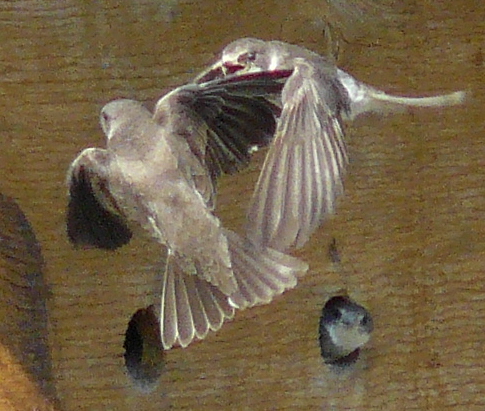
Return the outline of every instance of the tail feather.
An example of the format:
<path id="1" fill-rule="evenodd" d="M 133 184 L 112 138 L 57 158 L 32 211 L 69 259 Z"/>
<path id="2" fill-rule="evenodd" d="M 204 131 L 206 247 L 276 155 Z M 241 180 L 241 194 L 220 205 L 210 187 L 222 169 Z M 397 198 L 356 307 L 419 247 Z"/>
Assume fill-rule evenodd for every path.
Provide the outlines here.
<path id="1" fill-rule="evenodd" d="M 202 273 L 195 274 L 187 273 L 186 265 L 179 255 L 169 253 L 162 288 L 160 314 L 160 329 L 163 348 L 169 349 L 176 345 L 187 347 L 195 338 L 204 339 L 210 330 L 215 331 L 221 328 L 224 321 L 233 317 L 235 308 L 241 309 L 270 302 L 273 298 L 296 285 L 298 277 L 306 273 L 308 265 L 300 260 L 270 248 L 257 247 L 249 239 L 243 238 L 233 232 L 224 230 L 229 246 L 234 276 L 237 286 L 236 290 L 229 296 L 223 293 L 219 288 L 204 280 Z"/>
<path id="2" fill-rule="evenodd" d="M 295 286 L 299 277 L 306 273 L 308 265 L 298 259 L 269 248 L 258 247 L 249 240 L 241 237 L 233 232 L 226 230 L 233 267 L 234 274 L 238 287 L 236 291 L 229 298 L 230 303 L 235 307 L 240 309 L 270 302 L 274 297 Z"/>
<path id="3" fill-rule="evenodd" d="M 190 340 L 195 336 L 200 339 L 203 339 L 207 334 L 210 328 L 209 324 L 213 322 L 205 320 L 208 316 L 204 307 L 203 301 L 199 294 L 200 294 L 197 285 L 197 279 L 195 275 L 186 275 L 182 278 L 179 274 L 179 285 L 178 283 L 179 288 L 183 290 L 187 296 L 187 300 L 184 302 L 182 299 L 180 302 L 185 304 L 185 307 L 190 309 L 191 317 L 192 315 L 193 333 L 192 338 L 189 336 L 184 340 Z M 190 322 L 187 323 L 190 327 Z"/>
<path id="4" fill-rule="evenodd" d="M 234 309 L 229 303 L 228 298 L 216 287 L 194 274 L 187 274 L 182 268 L 177 255 L 168 255 L 167 266 L 162 287 L 160 316 L 161 338 L 163 346 L 167 350 L 175 345 L 179 345 L 185 348 L 196 338 L 203 339 L 207 334 L 209 330 L 216 331 L 221 328 L 224 321 L 233 317 Z"/>

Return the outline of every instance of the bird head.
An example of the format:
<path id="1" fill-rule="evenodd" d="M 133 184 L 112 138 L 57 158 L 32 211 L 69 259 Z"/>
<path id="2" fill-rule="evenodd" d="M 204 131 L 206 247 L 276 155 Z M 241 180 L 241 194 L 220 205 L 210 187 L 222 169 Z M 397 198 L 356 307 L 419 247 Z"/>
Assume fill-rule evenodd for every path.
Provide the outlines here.
<path id="1" fill-rule="evenodd" d="M 282 67 L 282 60 L 283 55 L 276 44 L 258 39 L 252 38 L 242 38 L 231 43 L 224 48 L 221 59 L 223 68 L 225 74 L 229 74 L 241 71 L 245 72 L 258 71 L 272 71 L 276 69 L 283 69 L 287 67 Z"/>
<path id="2" fill-rule="evenodd" d="M 367 343 L 373 328 L 373 324 L 372 317 L 365 308 L 354 302 L 347 297 L 343 296 L 337 296 L 330 299 L 324 306 L 321 319 L 320 327 L 325 329 L 334 346 L 340 351 L 342 355 L 346 355 L 357 349 Z"/>
<path id="3" fill-rule="evenodd" d="M 128 124 L 132 123 L 141 117 L 146 117 L 146 110 L 141 103 L 133 100 L 123 99 L 119 99 L 110 102 L 103 107 L 100 114 L 100 124 L 108 140 L 112 138 L 118 130 L 126 128 Z"/>

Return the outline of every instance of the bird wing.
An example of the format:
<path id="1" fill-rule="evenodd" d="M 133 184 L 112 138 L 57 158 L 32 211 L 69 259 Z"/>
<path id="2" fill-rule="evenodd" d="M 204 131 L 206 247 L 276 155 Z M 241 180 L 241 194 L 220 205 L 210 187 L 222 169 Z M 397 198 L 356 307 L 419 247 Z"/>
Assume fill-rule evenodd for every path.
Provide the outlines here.
<path id="1" fill-rule="evenodd" d="M 292 72 L 288 70 L 282 71 L 251 73 L 240 75 L 231 75 L 227 77 L 199 84 L 189 84 L 178 89 L 176 96 L 178 104 L 184 104 L 191 114 L 202 120 L 202 133 L 188 135 L 188 142 L 191 147 L 200 147 L 201 142 L 193 140 L 202 138 L 204 147 L 203 161 L 214 181 L 222 173 L 234 173 L 245 167 L 249 162 L 251 154 L 254 149 L 268 145 L 272 139 L 276 128 L 276 117 L 280 114 L 280 109 L 276 102 L 286 80 Z M 194 153 L 200 157 L 200 153 L 193 149 Z"/>
<path id="2" fill-rule="evenodd" d="M 330 76 L 311 63 L 306 62 L 299 67 L 298 63 L 293 74 L 288 80 L 282 94 L 283 108 L 273 142 L 266 157 L 261 173 L 253 194 L 247 218 L 247 234 L 257 243 L 283 251 L 292 246 L 300 247 L 305 244 L 314 230 L 318 227 L 325 215 L 334 211 L 336 197 L 343 192 L 343 176 L 348 162 L 343 125 L 340 112 L 346 108 L 344 100 L 340 101 L 340 91 Z"/>
<path id="3" fill-rule="evenodd" d="M 69 199 L 66 220 L 68 237 L 74 245 L 91 246 L 104 249 L 113 250 L 129 242 L 132 234 L 109 191 L 109 154 L 105 149 L 90 148 L 83 151 L 72 163 L 67 174 L 67 182 L 69 193 Z"/>

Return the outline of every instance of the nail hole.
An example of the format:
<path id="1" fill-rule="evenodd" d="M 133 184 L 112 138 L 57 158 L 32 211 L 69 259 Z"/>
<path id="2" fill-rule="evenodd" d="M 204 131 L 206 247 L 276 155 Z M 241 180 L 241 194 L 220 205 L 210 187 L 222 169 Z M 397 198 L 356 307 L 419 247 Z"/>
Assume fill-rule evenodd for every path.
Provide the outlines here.
<path id="1" fill-rule="evenodd" d="M 332 263 L 338 264 L 341 263 L 341 259 L 336 240 L 337 239 L 333 238 L 328 248 L 328 254 Z"/>

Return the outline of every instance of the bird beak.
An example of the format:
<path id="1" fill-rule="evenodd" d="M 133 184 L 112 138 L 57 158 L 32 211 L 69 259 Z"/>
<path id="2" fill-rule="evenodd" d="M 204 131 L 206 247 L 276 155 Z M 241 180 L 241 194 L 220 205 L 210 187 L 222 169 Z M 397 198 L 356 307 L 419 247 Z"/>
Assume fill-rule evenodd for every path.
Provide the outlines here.
<path id="1" fill-rule="evenodd" d="M 219 60 L 197 76 L 193 81 L 198 84 L 208 82 L 213 80 L 222 78 L 235 73 L 241 74 L 245 74 L 252 71 L 250 70 L 252 69 L 251 65 L 244 65 L 236 63 L 229 61 L 225 61 Z"/>
<path id="2" fill-rule="evenodd" d="M 222 69 L 225 75 L 233 74 L 237 72 L 241 74 L 245 73 L 249 71 L 249 66 L 245 66 L 240 64 L 234 63 L 227 61 L 229 62 L 224 62 L 222 66 Z"/>
<path id="3" fill-rule="evenodd" d="M 198 84 L 203 83 L 224 77 L 226 75 L 224 69 L 223 63 L 220 59 L 218 61 L 208 68 L 199 74 L 194 80 L 194 82 Z"/>

